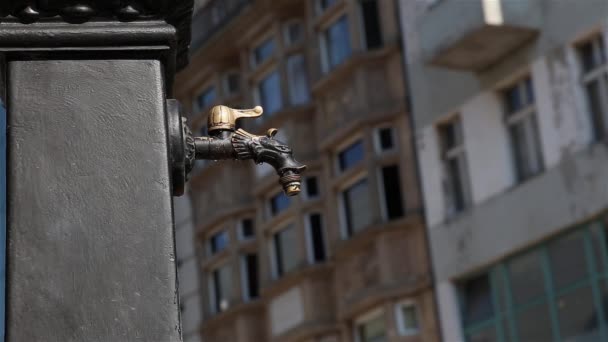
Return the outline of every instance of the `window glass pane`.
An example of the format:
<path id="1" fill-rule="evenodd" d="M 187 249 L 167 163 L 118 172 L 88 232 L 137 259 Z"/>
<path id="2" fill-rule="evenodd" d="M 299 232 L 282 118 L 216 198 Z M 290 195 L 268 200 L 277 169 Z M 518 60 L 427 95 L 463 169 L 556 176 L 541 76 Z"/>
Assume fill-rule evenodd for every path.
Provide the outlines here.
<path id="1" fill-rule="evenodd" d="M 283 105 L 282 100 L 280 80 L 279 73 L 276 71 L 274 71 L 264 79 L 260 82 L 258 86 L 259 98 L 261 105 L 264 109 L 265 113 L 270 114 L 274 113 L 282 108 Z"/>
<path id="2" fill-rule="evenodd" d="M 396 164 L 392 166 L 384 167 L 383 166 L 382 171 L 383 188 L 385 197 L 386 213 L 388 220 L 402 217 L 404 214 L 403 203 L 401 191 L 401 187 L 399 173 L 399 168 Z"/>
<path id="3" fill-rule="evenodd" d="M 559 297 L 556 304 L 558 311 L 560 334 L 563 341 L 600 341 L 598 319 L 593 300 L 592 292 L 590 286 L 585 286 L 575 290 Z"/>
<path id="4" fill-rule="evenodd" d="M 521 97 L 521 92 L 517 85 L 506 90 L 504 94 L 505 102 L 507 113 L 511 113 L 516 112 L 523 107 L 523 100 Z"/>
<path id="5" fill-rule="evenodd" d="M 254 230 L 254 224 L 252 219 L 245 219 L 241 221 L 241 234 L 243 238 L 248 238 L 253 237 L 255 233 Z"/>
<path id="6" fill-rule="evenodd" d="M 518 181 L 523 181 L 539 173 L 542 169 L 542 165 L 536 120 L 536 113 L 530 113 L 527 117 L 517 122 L 509 125 L 509 131 L 511 139 L 517 175 Z"/>
<path id="7" fill-rule="evenodd" d="M 290 204 L 290 198 L 283 192 L 280 193 L 271 198 L 270 203 L 271 214 L 274 216 L 289 208 Z"/>
<path id="8" fill-rule="evenodd" d="M 604 252 L 604 248 L 602 245 L 603 242 L 602 237 L 602 233 L 603 227 L 601 223 L 596 221 L 591 225 L 590 230 L 593 249 L 594 260 L 597 273 L 598 272 L 604 272 L 606 267 L 605 263 Z"/>
<path id="9" fill-rule="evenodd" d="M 228 233 L 226 231 L 222 231 L 212 236 L 210 241 L 211 245 L 211 253 L 214 254 L 219 252 L 227 248 L 229 241 Z"/>
<path id="10" fill-rule="evenodd" d="M 549 311 L 546 302 L 527 309 L 516 314 L 516 321 L 519 341 L 550 342 L 553 341 Z"/>
<path id="11" fill-rule="evenodd" d="M 316 0 L 319 11 L 321 13 L 330 7 L 334 4 L 335 4 L 337 0 Z"/>
<path id="12" fill-rule="evenodd" d="M 508 270 L 513 298 L 516 305 L 520 305 L 545 294 L 545 285 L 540 262 L 540 254 L 537 252 L 531 252 L 516 258 L 509 263 Z"/>
<path id="13" fill-rule="evenodd" d="M 277 274 L 280 276 L 296 268 L 298 264 L 298 255 L 297 250 L 298 250 L 296 229 L 292 224 L 289 227 L 275 234 L 275 252 L 277 259 Z"/>
<path id="14" fill-rule="evenodd" d="M 462 287 L 463 299 L 463 317 L 465 325 L 469 325 L 473 323 L 491 318 L 494 314 L 489 276 L 488 274 L 484 274 L 469 280 L 464 283 Z"/>
<path id="15" fill-rule="evenodd" d="M 318 196 L 319 192 L 318 185 L 317 177 L 307 177 L 305 181 L 306 191 L 307 197 L 312 198 Z"/>
<path id="16" fill-rule="evenodd" d="M 329 66 L 332 68 L 340 64 L 349 57 L 351 53 L 350 38 L 347 16 L 343 16 L 332 25 L 328 29 L 325 33 L 326 46 L 327 50 Z"/>
<path id="17" fill-rule="evenodd" d="M 596 141 L 603 139 L 604 135 L 604 112 L 603 101 L 599 83 L 601 79 L 596 79 L 591 81 L 586 84 L 586 91 L 591 119 L 593 127 L 594 138 Z"/>
<path id="18" fill-rule="evenodd" d="M 456 213 L 464 211 L 467 205 L 464 189 L 463 179 L 464 159 L 460 157 L 447 160 L 448 184 L 447 194 L 449 198 L 450 205 L 449 210 L 452 213 Z"/>
<path id="19" fill-rule="evenodd" d="M 346 218 L 347 235 L 351 236 L 355 233 L 367 227 L 371 222 L 371 210 L 370 212 L 371 202 L 369 196 L 369 192 L 367 179 L 363 179 L 343 192 L 343 199 Z"/>
<path id="20" fill-rule="evenodd" d="M 439 126 L 439 132 L 441 140 L 444 153 L 455 147 L 461 145 L 462 141 L 461 123 L 459 118 L 458 118 L 446 123 Z"/>
<path id="21" fill-rule="evenodd" d="M 247 296 L 251 299 L 257 298 L 259 295 L 258 265 L 258 259 L 257 254 L 247 254 L 244 259 L 245 265 L 246 274 L 245 276 L 246 282 Z"/>
<path id="22" fill-rule="evenodd" d="M 550 243 L 548 249 L 551 266 L 553 281 L 556 289 L 560 289 L 577 281 L 580 281 L 588 276 L 585 254 L 583 236 L 582 232 L 575 232 Z"/>
<path id="23" fill-rule="evenodd" d="M 371 320 L 364 323 L 360 324 L 358 330 L 359 338 L 361 342 L 382 342 L 387 341 L 386 330 L 383 314 Z"/>
<path id="24" fill-rule="evenodd" d="M 215 100 L 216 96 L 215 88 L 214 87 L 210 87 L 198 96 L 197 102 L 198 106 L 198 110 L 202 110 L 207 108 L 211 106 Z"/>
<path id="25" fill-rule="evenodd" d="M 380 150 L 384 151 L 392 149 L 394 147 L 393 134 L 393 129 L 391 128 L 383 128 L 378 130 L 378 138 Z"/>
<path id="26" fill-rule="evenodd" d="M 296 23 L 291 23 L 287 25 L 285 29 L 285 33 L 286 45 L 292 45 L 297 43 L 301 41 L 303 37 L 303 27 L 302 23 L 298 22 L 294 22 Z"/>
<path id="27" fill-rule="evenodd" d="M 354 166 L 360 162 L 364 159 L 364 149 L 363 144 L 361 140 L 360 140 L 343 150 L 339 155 L 339 166 L 341 171 L 343 171 Z"/>
<path id="28" fill-rule="evenodd" d="M 368 50 L 382 47 L 382 36 L 379 13 L 378 10 L 378 5 L 376 0 L 361 0 L 361 12 L 363 21 L 363 25 L 365 36 L 365 40 L 366 46 Z"/>
<path id="29" fill-rule="evenodd" d="M 237 73 L 230 73 L 226 75 L 225 80 L 225 89 L 228 94 L 234 94 L 238 92 L 240 88 L 240 75 Z"/>
<path id="30" fill-rule="evenodd" d="M 221 312 L 229 308 L 230 302 L 230 297 L 232 289 L 231 285 L 232 283 L 232 279 L 231 269 L 228 264 L 214 271 L 213 276 L 214 279 L 216 311 Z"/>
<path id="31" fill-rule="evenodd" d="M 309 92 L 307 76 L 304 57 L 300 54 L 294 55 L 288 57 L 286 65 L 289 85 L 289 89 L 290 103 L 293 105 L 299 105 L 307 103 L 309 100 Z"/>
<path id="32" fill-rule="evenodd" d="M 313 261 L 317 262 L 324 261 L 326 257 L 325 249 L 325 245 L 322 221 L 321 215 L 317 213 L 309 215 L 310 235 L 312 242 L 312 253 Z"/>
<path id="33" fill-rule="evenodd" d="M 474 333 L 472 333 L 468 336 L 467 341 L 470 342 L 494 342 L 498 341 L 497 337 L 496 330 L 493 325 L 488 327 Z"/>
<path id="34" fill-rule="evenodd" d="M 418 323 L 418 319 L 416 306 L 412 305 L 402 305 L 400 308 L 401 314 L 402 324 L 406 331 L 417 331 L 419 326 Z"/>
<path id="35" fill-rule="evenodd" d="M 589 72 L 594 68 L 595 64 L 593 48 L 593 44 L 591 40 L 578 48 L 578 50 L 582 66 L 583 72 Z"/>
<path id="36" fill-rule="evenodd" d="M 254 51 L 254 55 L 255 65 L 259 65 L 267 59 L 271 57 L 274 53 L 275 48 L 274 39 L 271 38 L 266 41 L 257 47 Z"/>

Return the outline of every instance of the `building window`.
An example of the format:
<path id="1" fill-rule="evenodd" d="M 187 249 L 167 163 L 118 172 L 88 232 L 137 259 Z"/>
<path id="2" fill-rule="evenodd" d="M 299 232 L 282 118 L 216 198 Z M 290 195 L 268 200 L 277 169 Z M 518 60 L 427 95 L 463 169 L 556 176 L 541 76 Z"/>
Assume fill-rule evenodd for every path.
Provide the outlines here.
<path id="1" fill-rule="evenodd" d="M 216 94 L 215 87 L 210 87 L 208 88 L 207 88 L 198 96 L 196 100 L 195 107 L 197 111 L 201 111 L 211 107 L 216 99 Z"/>
<path id="2" fill-rule="evenodd" d="M 315 5 L 316 13 L 320 15 L 320 14 L 324 13 L 327 9 L 331 7 L 339 1 L 340 0 L 315 0 Z"/>
<path id="3" fill-rule="evenodd" d="M 313 199 L 318 197 L 319 195 L 319 189 L 318 178 L 315 176 L 310 176 L 305 178 L 303 183 L 304 185 L 304 192 L 306 199 Z"/>
<path id="4" fill-rule="evenodd" d="M 291 203 L 290 199 L 284 192 L 280 192 L 269 200 L 269 207 L 271 216 L 275 216 L 288 209 Z"/>
<path id="5" fill-rule="evenodd" d="M 284 35 L 285 46 L 289 47 L 302 43 L 304 36 L 304 30 L 302 22 L 299 20 L 293 20 L 285 24 L 283 33 Z"/>
<path id="6" fill-rule="evenodd" d="M 383 46 L 382 32 L 381 27 L 377 0 L 360 0 L 359 4 L 360 8 L 360 13 L 363 31 L 364 46 L 369 50 L 380 48 Z"/>
<path id="7" fill-rule="evenodd" d="M 251 58 L 252 67 L 256 67 L 264 62 L 274 55 L 275 51 L 275 43 L 274 38 L 270 38 L 265 41 L 259 45 L 253 50 Z"/>
<path id="8" fill-rule="evenodd" d="M 343 212 L 344 237 L 348 238 L 352 236 L 356 233 L 362 230 L 372 223 L 372 218 L 370 209 L 372 205 L 369 195 L 369 188 L 367 178 L 364 178 L 348 188 L 341 193 L 341 197 Z"/>
<path id="9" fill-rule="evenodd" d="M 368 314 L 363 317 L 356 320 L 355 327 L 355 332 L 356 342 L 387 342 L 388 338 L 384 316 L 384 311 L 378 310 L 369 314 Z"/>
<path id="10" fill-rule="evenodd" d="M 607 234 L 605 221 L 596 221 L 545 242 L 495 265 L 482 274 L 466 281 L 460 287 L 464 329 L 467 340 L 475 341 L 486 340 L 512 340 L 507 336 L 517 336 L 519 341 L 608 341 L 608 324 L 604 311 L 608 298 L 607 263 Z"/>
<path id="11" fill-rule="evenodd" d="M 226 95 L 230 96 L 238 94 L 238 93 L 240 89 L 240 74 L 237 72 L 229 72 L 224 75 L 223 82 L 224 91 Z"/>
<path id="12" fill-rule="evenodd" d="M 294 269 L 298 266 L 298 245 L 297 232 L 295 226 L 292 224 L 286 228 L 274 234 L 272 240 L 272 250 L 274 274 L 276 278 L 280 277 Z"/>
<path id="13" fill-rule="evenodd" d="M 582 72 L 582 81 L 587 97 L 588 110 L 589 110 L 593 127 L 594 140 L 598 141 L 606 138 L 608 107 L 608 100 L 605 98 L 608 93 L 608 71 L 606 61 L 606 53 L 603 35 L 597 35 L 597 36 L 581 45 L 577 48 Z"/>
<path id="14" fill-rule="evenodd" d="M 255 235 L 254 223 L 253 219 L 247 218 L 248 219 L 244 219 L 239 222 L 238 230 L 239 234 L 239 240 L 247 240 L 252 239 Z"/>
<path id="15" fill-rule="evenodd" d="M 264 108 L 265 113 L 272 114 L 280 110 L 283 106 L 282 94 L 281 90 L 280 77 L 278 71 L 275 70 L 259 82 L 256 89 L 256 99 L 259 104 Z"/>
<path id="16" fill-rule="evenodd" d="M 258 257 L 254 252 L 249 254 L 243 255 L 241 257 L 241 265 L 242 283 L 243 295 L 244 301 L 249 301 L 253 299 L 258 298 L 259 294 L 259 290 Z"/>
<path id="17" fill-rule="evenodd" d="M 521 182 L 526 180 L 541 172 L 543 167 L 539 137 L 536 111 L 534 103 L 534 94 L 531 79 L 527 78 L 512 87 L 505 90 L 503 94 L 507 129 L 509 133 L 517 181 Z"/>
<path id="18" fill-rule="evenodd" d="M 349 30 L 348 21 L 346 16 L 343 16 L 339 19 L 323 32 L 321 36 L 322 63 L 323 71 L 328 72 L 335 67 L 339 65 L 347 59 L 351 54 L 350 35 Z"/>
<path id="19" fill-rule="evenodd" d="M 420 325 L 417 307 L 414 303 L 410 302 L 406 302 L 396 305 L 396 311 L 397 326 L 400 336 L 406 336 L 415 335 L 419 333 L 420 329 Z"/>
<path id="20" fill-rule="evenodd" d="M 465 210 L 468 206 L 470 202 L 468 172 L 464 144 L 464 139 L 460 117 L 458 116 L 447 122 L 439 125 L 438 130 L 441 148 L 441 156 L 443 167 L 444 178 L 443 180 L 447 211 L 448 217 Z"/>
<path id="21" fill-rule="evenodd" d="M 383 205 L 384 217 L 389 220 L 400 218 L 404 215 L 403 202 L 401 190 L 401 185 L 398 165 L 392 165 L 381 168 L 381 177 L 383 197 Z"/>
<path id="22" fill-rule="evenodd" d="M 364 157 L 364 148 L 362 140 L 358 140 L 343 150 L 338 154 L 338 166 L 340 171 L 344 171 L 354 166 L 363 161 Z"/>
<path id="23" fill-rule="evenodd" d="M 211 272 L 210 286 L 211 302 L 210 300 L 211 308 L 211 312 L 216 313 L 222 312 L 228 309 L 230 305 L 232 286 L 232 271 L 229 265 L 225 265 L 219 268 L 218 268 Z"/>
<path id="24" fill-rule="evenodd" d="M 379 154 L 390 151 L 394 150 L 396 146 L 396 136 L 394 128 L 390 127 L 382 127 L 375 130 L 374 140 L 376 152 Z"/>
<path id="25" fill-rule="evenodd" d="M 314 213 L 307 216 L 306 229 L 307 227 L 307 236 L 308 248 L 309 262 L 313 264 L 316 263 L 322 262 L 326 260 L 326 253 L 325 236 L 323 226 L 321 213 Z"/>
<path id="26" fill-rule="evenodd" d="M 229 239 L 228 232 L 226 231 L 222 231 L 217 233 L 210 237 L 209 244 L 210 255 L 213 255 L 222 251 L 227 248 L 227 247 L 229 243 Z"/>
<path id="27" fill-rule="evenodd" d="M 291 105 L 300 105 L 308 103 L 310 99 L 309 92 L 308 82 L 305 64 L 305 60 L 302 54 L 288 56 L 286 63 L 287 75 L 288 81 L 289 97 Z"/>

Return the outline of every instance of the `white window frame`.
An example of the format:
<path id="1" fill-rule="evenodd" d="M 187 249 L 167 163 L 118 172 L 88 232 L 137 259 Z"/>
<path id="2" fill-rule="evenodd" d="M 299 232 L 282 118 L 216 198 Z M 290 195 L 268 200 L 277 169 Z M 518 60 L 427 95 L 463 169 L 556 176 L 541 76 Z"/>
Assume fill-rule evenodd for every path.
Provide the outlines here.
<path id="1" fill-rule="evenodd" d="M 451 116 L 446 120 L 439 123 L 436 127 L 437 136 L 440 148 L 440 159 L 442 171 L 442 186 L 446 209 L 446 216 L 450 218 L 468 210 L 472 204 L 472 194 L 470 174 L 465 146 L 465 136 L 463 124 L 463 117 L 459 114 Z M 448 182 L 448 165 L 450 161 L 455 159 L 457 160 L 461 159 L 461 163 L 464 163 L 464 175 L 462 175 L 461 184 L 463 193 L 464 207 L 462 211 L 455 211 L 455 206 L 453 195 L 452 198 L 445 192 L 445 182 Z M 443 137 L 440 129 L 445 125 L 452 125 L 458 120 L 460 127 L 461 141 L 457 146 L 444 150 L 443 141 Z"/>
<path id="2" fill-rule="evenodd" d="M 213 314 L 218 314 L 227 310 L 231 307 L 230 302 L 228 304 L 228 307 L 224 310 L 221 309 L 221 303 L 217 303 L 217 298 L 218 290 L 215 285 L 214 278 L 214 273 L 224 267 L 228 267 L 230 272 L 233 272 L 230 268 L 230 263 L 226 262 L 212 269 L 207 272 L 208 292 L 210 296 L 209 300 L 210 308 L 210 312 Z M 230 301 L 230 293 L 228 295 L 229 301 Z M 220 309 L 218 310 L 218 306 Z"/>
<path id="3" fill-rule="evenodd" d="M 604 138 L 608 137 L 608 100 L 605 95 L 600 97 L 600 104 L 602 113 L 600 113 L 602 123 L 604 127 L 595 127 L 595 118 L 591 117 L 593 116 L 591 105 L 589 101 L 587 87 L 590 83 L 597 81 L 601 94 L 608 94 L 608 81 L 605 79 L 608 78 L 608 61 L 601 65 L 590 71 L 585 71 L 579 51 L 581 47 L 587 44 L 592 44 L 594 58 L 599 59 L 598 55 L 603 47 L 599 42 L 603 42 L 604 50 L 604 54 L 608 59 L 608 54 L 606 38 L 603 33 L 598 33 L 588 39 L 575 46 L 578 69 L 579 67 L 581 85 L 585 99 L 585 104 L 592 129 L 593 140 L 596 140 L 595 133 L 597 129 L 601 130 Z"/>
<path id="4" fill-rule="evenodd" d="M 321 216 L 321 225 L 323 240 L 323 247 L 325 252 L 326 260 L 328 256 L 327 245 L 327 235 L 325 227 L 323 214 L 320 212 L 310 212 L 305 215 L 305 232 L 306 238 L 307 260 L 310 265 L 312 265 L 324 262 L 322 261 L 318 262 L 314 260 L 314 250 L 313 243 L 312 226 L 310 222 L 310 218 L 312 214 L 317 214 Z"/>
<path id="5" fill-rule="evenodd" d="M 373 139 L 374 145 L 374 149 L 377 155 L 381 155 L 393 152 L 397 150 L 398 141 L 397 140 L 396 127 L 387 124 L 376 127 L 373 131 L 374 136 Z M 393 146 L 391 148 L 383 150 L 381 146 L 380 131 L 385 129 L 389 129 L 391 133 L 391 137 L 393 142 Z"/>
<path id="6" fill-rule="evenodd" d="M 422 328 L 421 327 L 420 313 L 419 306 L 414 301 L 410 300 L 405 300 L 400 302 L 395 305 L 395 316 L 397 329 L 400 336 L 411 336 L 419 334 Z M 417 324 L 418 325 L 416 329 L 410 329 L 406 327 L 405 328 L 402 307 L 413 307 L 415 311 Z"/>
<path id="7" fill-rule="evenodd" d="M 510 145 L 512 160 L 516 183 L 521 183 L 543 172 L 545 163 L 539 127 L 538 126 L 538 115 L 535 101 L 530 103 L 526 91 L 526 83 L 528 79 L 534 93 L 534 89 L 532 75 L 525 76 L 505 89 L 514 89 L 519 92 L 519 97 L 527 102 L 522 108 L 514 112 L 508 112 L 504 97 L 503 100 L 505 111 L 505 124 Z M 529 125 L 533 124 L 530 120 L 536 123 L 532 128 L 528 128 L 533 130 L 533 137 L 527 137 L 533 139 L 533 142 L 528 141 L 528 145 L 524 147 L 529 152 L 534 149 L 539 150 L 533 153 L 537 154 L 539 167 L 535 174 L 530 175 L 526 175 L 521 179 L 518 178 L 519 170 L 521 167 L 514 155 L 515 143 L 511 137 L 510 130 L 517 125 Z M 529 146 L 530 143 L 536 146 Z M 528 163 L 529 159 L 524 162 Z"/>
<path id="8" fill-rule="evenodd" d="M 354 320 L 352 330 L 353 328 L 353 335 L 355 338 L 355 342 L 363 342 L 359 334 L 358 328 L 362 325 L 379 317 L 382 317 L 385 321 L 385 335 L 389 338 L 388 327 L 386 321 L 385 312 L 383 308 L 377 308 L 371 310 L 364 314 L 358 317 Z"/>

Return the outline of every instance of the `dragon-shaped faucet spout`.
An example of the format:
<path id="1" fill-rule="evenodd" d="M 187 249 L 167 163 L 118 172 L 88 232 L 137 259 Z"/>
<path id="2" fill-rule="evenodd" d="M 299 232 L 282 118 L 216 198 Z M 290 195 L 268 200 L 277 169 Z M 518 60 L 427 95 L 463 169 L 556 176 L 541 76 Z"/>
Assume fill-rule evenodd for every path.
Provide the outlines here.
<path id="1" fill-rule="evenodd" d="M 295 160 L 291 148 L 285 144 L 274 138 L 278 130 L 273 128 L 269 129 L 266 135 L 259 136 L 247 132 L 242 129 L 235 129 L 236 120 L 246 117 L 259 117 L 263 111 L 259 106 L 249 110 L 239 110 L 230 108 L 226 106 L 216 106 L 211 109 L 208 120 L 209 137 L 197 137 L 187 140 L 191 150 L 190 155 L 195 159 L 215 160 L 232 159 L 244 160 L 251 159 L 257 163 L 266 163 L 274 167 L 280 177 L 279 182 L 287 195 L 292 196 L 300 193 L 301 181 L 301 174 L 307 167 Z"/>

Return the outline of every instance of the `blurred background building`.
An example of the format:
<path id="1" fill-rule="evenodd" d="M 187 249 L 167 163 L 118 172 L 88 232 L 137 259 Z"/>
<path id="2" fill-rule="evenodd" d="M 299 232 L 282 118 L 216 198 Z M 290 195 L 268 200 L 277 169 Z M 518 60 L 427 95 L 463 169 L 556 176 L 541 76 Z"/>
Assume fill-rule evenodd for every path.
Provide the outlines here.
<path id="1" fill-rule="evenodd" d="M 608 69 L 606 47 L 608 1 L 576 1 L 444 0 L 440 1 L 400 1 L 407 52 L 406 56 L 427 220 L 443 337 L 447 341 L 563 341 L 608 341 L 608 266 L 606 238 L 606 210 L 608 206 L 608 148 Z"/>
<path id="2" fill-rule="evenodd" d="M 413 136 L 408 111 L 403 52 L 398 14 L 398 0 L 218 0 L 198 2 L 194 20 L 191 64 L 176 79 L 175 96 L 190 109 L 189 122 L 194 131 L 204 135 L 208 108 L 219 103 L 242 109 L 261 104 L 266 112 L 261 118 L 240 123 L 244 129 L 261 135 L 270 127 L 280 128 L 278 138 L 290 144 L 299 160 L 308 165 L 301 196 L 290 198 L 283 195 L 272 168 L 245 162 L 199 163 L 190 178 L 189 199 L 176 202 L 176 232 L 184 341 L 297 341 L 324 342 L 439 341 L 421 197 L 419 190 Z"/>

